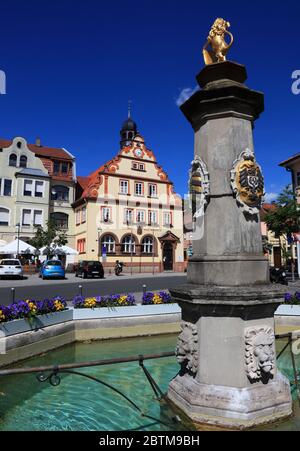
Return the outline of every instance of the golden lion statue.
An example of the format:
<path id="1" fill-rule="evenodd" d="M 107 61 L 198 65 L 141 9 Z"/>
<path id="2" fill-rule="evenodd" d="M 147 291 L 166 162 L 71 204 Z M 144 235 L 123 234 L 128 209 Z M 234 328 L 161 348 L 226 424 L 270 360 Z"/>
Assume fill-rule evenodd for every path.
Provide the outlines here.
<path id="1" fill-rule="evenodd" d="M 221 18 L 217 18 L 214 23 L 211 29 L 205 45 L 203 48 L 203 56 L 205 64 L 208 65 L 213 63 L 226 61 L 226 55 L 228 51 L 231 47 L 233 43 L 234 39 L 232 34 L 226 29 L 230 27 L 230 23 Z M 229 35 L 231 40 L 229 44 L 226 43 L 225 38 L 225 34 Z M 208 46 L 210 46 L 212 50 L 207 50 Z"/>

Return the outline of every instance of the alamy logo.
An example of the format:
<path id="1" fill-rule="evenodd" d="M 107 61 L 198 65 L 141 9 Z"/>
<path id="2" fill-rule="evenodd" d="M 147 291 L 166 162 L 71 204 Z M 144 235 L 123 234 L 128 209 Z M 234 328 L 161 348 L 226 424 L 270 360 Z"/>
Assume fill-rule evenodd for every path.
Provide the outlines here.
<path id="1" fill-rule="evenodd" d="M 6 354 L 6 340 L 4 332 L 0 330 L 0 355 L 2 355 Z"/>
<path id="2" fill-rule="evenodd" d="M 292 88 L 291 89 L 293 94 L 295 95 L 299 95 L 300 93 L 300 70 L 295 70 L 292 74 L 292 79 L 295 80 L 292 84 Z"/>
<path id="3" fill-rule="evenodd" d="M 299 355 L 300 353 L 300 331 L 298 330 L 292 332 L 292 351 L 294 355 Z"/>
<path id="4" fill-rule="evenodd" d="M 2 95 L 6 94 L 6 75 L 4 71 L 0 70 L 0 95 Z"/>

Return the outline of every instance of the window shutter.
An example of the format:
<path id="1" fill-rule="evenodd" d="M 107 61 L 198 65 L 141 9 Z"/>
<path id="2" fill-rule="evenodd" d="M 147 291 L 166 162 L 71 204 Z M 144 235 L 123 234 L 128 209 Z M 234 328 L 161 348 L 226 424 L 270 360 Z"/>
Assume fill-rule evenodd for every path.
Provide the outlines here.
<path id="1" fill-rule="evenodd" d="M 30 225 L 31 223 L 31 210 L 23 210 L 23 217 L 22 224 L 25 225 Z"/>
<path id="2" fill-rule="evenodd" d="M 2 208 L 0 208 L 0 223 L 3 224 L 9 224 L 9 210 Z"/>
<path id="3" fill-rule="evenodd" d="M 38 225 L 42 226 L 42 211 L 39 210 L 35 210 L 34 213 L 34 225 Z"/>

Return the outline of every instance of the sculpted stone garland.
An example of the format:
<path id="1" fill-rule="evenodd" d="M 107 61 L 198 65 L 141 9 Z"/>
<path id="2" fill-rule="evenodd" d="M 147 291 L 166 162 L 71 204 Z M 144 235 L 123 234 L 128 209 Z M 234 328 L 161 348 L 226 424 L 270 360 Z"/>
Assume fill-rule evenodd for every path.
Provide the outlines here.
<path id="1" fill-rule="evenodd" d="M 262 379 L 265 377 L 272 377 L 275 373 L 275 361 L 276 357 L 275 348 L 275 336 L 273 328 L 268 326 L 258 326 L 256 327 L 250 327 L 245 329 L 245 353 L 246 373 L 249 380 L 254 382 Z"/>
<path id="2" fill-rule="evenodd" d="M 251 216 L 258 215 L 261 208 L 264 192 L 264 180 L 260 166 L 256 162 L 254 153 L 251 149 L 247 149 L 242 152 L 237 160 L 235 160 L 231 174 L 231 186 L 237 201 L 238 205 L 242 208 L 243 212 Z"/>
<path id="3" fill-rule="evenodd" d="M 180 365 L 188 372 L 195 376 L 198 370 L 198 334 L 197 327 L 193 324 L 188 322 L 182 321 L 181 326 L 181 332 L 178 338 L 177 346 L 175 351 L 177 360 Z"/>

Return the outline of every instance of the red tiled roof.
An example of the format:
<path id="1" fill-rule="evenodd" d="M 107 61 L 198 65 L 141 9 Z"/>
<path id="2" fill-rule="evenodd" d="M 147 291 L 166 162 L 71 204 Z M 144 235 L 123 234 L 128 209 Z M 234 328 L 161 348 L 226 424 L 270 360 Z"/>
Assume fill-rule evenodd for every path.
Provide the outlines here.
<path id="1" fill-rule="evenodd" d="M 283 167 L 288 166 L 288 164 L 293 162 L 298 159 L 300 159 L 300 153 L 298 153 L 294 155 L 286 160 L 282 161 L 284 162 L 279 163 L 279 166 Z"/>
<path id="2" fill-rule="evenodd" d="M 80 186 L 83 190 L 88 186 L 90 179 L 90 177 L 88 176 L 77 176 L 77 181 Z"/>
<path id="3" fill-rule="evenodd" d="M 64 149 L 60 148 L 55 148 L 42 146 L 38 146 L 33 144 L 27 144 L 28 148 L 34 153 L 39 156 L 45 157 L 62 159 L 67 160 L 73 160 L 73 157 L 67 152 Z M 0 148 L 5 148 L 9 147 L 12 143 L 13 141 L 2 139 L 0 139 Z"/>
<path id="4" fill-rule="evenodd" d="M 100 182 L 99 177 L 99 173 L 104 171 L 106 165 L 102 165 L 102 166 L 88 176 L 77 176 L 76 202 L 81 201 L 86 198 L 95 197 L 94 193 L 91 193 L 92 188 L 94 188 L 98 187 Z"/>
<path id="5" fill-rule="evenodd" d="M 263 221 L 265 217 L 266 214 L 271 212 L 275 211 L 277 207 L 276 204 L 264 203 L 266 204 L 263 204 L 261 209 L 260 212 L 260 219 Z"/>

